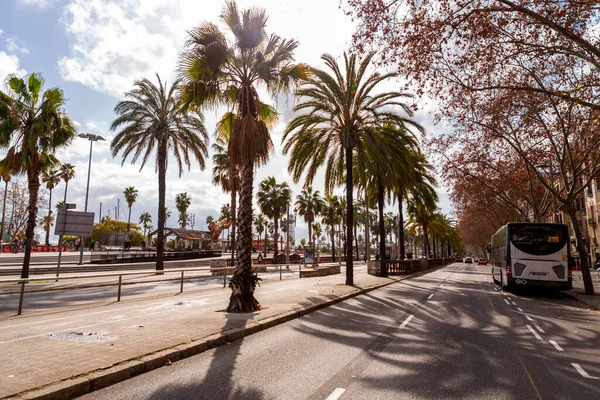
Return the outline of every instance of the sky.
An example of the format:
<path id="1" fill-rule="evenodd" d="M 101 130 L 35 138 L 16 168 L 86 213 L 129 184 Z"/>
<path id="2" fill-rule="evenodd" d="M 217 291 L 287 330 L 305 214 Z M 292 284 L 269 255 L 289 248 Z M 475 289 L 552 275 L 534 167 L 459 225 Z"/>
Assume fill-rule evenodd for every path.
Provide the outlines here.
<path id="1" fill-rule="evenodd" d="M 123 196 L 124 187 L 134 186 L 140 193 L 132 209 L 132 221 L 137 222 L 141 213 L 150 212 L 156 227 L 158 195 L 157 176 L 151 161 L 144 169 L 126 162 L 123 166 L 121 157 L 112 158 L 109 147 L 115 134 L 108 129 L 115 116 L 113 109 L 136 79 L 146 77 L 154 81 L 157 72 L 163 80 L 173 81 L 178 56 L 186 39 L 187 31 L 203 21 L 218 22 L 224 1 L 206 0 L 0 0 L 0 83 L 11 73 L 23 75 L 33 72 L 41 73 L 46 80 L 46 88 L 59 86 L 67 96 L 65 111 L 74 122 L 79 133 L 91 133 L 103 136 L 107 141 L 95 142 L 93 146 L 88 209 L 98 214 L 102 203 L 102 215 L 109 215 L 114 219 L 118 198 L 121 204 L 120 219 L 125 221 L 127 208 Z M 238 0 L 239 10 L 254 6 L 265 8 L 269 16 L 267 33 L 273 32 L 286 39 L 292 38 L 300 41 L 295 60 L 317 67 L 323 66 L 320 56 L 327 52 L 338 58 L 350 47 L 354 24 L 344 13 L 340 0 Z M 179 178 L 174 161 L 168 164 L 166 203 L 172 214 L 166 226 L 177 227 L 176 193 L 187 192 L 192 201 L 188 212 L 195 215 L 195 229 L 206 229 L 205 216 L 219 217 L 221 205 L 230 202 L 230 196 L 211 183 L 212 162 L 208 156 L 206 169 L 202 172 L 196 164 Z M 255 185 L 267 176 L 275 176 L 278 182 L 287 181 L 296 197 L 300 192 L 304 182 L 294 183 L 287 172 L 288 157 L 282 154 L 282 133 L 293 112 L 294 98 L 281 96 L 271 101 L 281 114 L 281 123 L 271 131 L 275 152 L 269 164 L 256 170 Z M 90 141 L 77 138 L 70 146 L 57 152 L 58 160 L 76 165 L 76 177 L 68 183 L 67 203 L 76 203 L 78 211 L 84 208 L 90 146 Z M 435 101 L 418 101 L 419 110 L 413 118 L 425 127 L 428 135 L 436 135 L 446 128 L 434 125 Z M 213 110 L 204 113 L 206 125 L 212 137 L 216 120 L 223 110 Z M 452 210 L 445 189 L 439 189 L 440 207 L 445 214 Z M 296 240 L 307 236 L 306 224 L 298 217 Z M 55 189 L 53 200 L 63 200 L 64 182 Z M 315 179 L 313 187 L 323 193 L 323 173 Z M 404 81 L 398 80 L 387 83 L 391 89 L 400 88 Z"/>

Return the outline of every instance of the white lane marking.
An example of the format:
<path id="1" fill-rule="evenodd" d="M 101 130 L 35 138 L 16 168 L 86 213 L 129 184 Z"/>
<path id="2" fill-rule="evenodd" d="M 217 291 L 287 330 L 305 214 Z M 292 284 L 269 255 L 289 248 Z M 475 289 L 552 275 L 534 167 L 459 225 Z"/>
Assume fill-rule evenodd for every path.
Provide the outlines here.
<path id="1" fill-rule="evenodd" d="M 507 297 L 508 300 L 511 301 L 512 301 L 511 297 Z"/>
<path id="2" fill-rule="evenodd" d="M 592 379 L 600 380 L 600 377 L 593 377 L 588 374 L 579 364 L 574 363 L 570 364 L 585 378 Z"/>
<path id="3" fill-rule="evenodd" d="M 524 314 L 527 320 L 529 321 L 533 321 L 533 320 L 529 315 L 525 314 Z"/>
<path id="4" fill-rule="evenodd" d="M 410 321 L 414 316 L 412 313 L 411 315 L 409 315 L 401 325 L 399 328 L 399 329 L 403 329 Z"/>
<path id="5" fill-rule="evenodd" d="M 510 305 L 510 302 L 506 299 L 503 300 L 505 301 L 507 305 Z"/>
<path id="6" fill-rule="evenodd" d="M 522 309 L 518 307 L 519 308 L 517 308 L 519 312 L 523 312 L 523 310 Z"/>
<path id="7" fill-rule="evenodd" d="M 529 325 L 526 325 L 527 327 L 530 331 L 536 338 L 536 339 L 541 340 L 543 340 L 541 336 Z"/>
<path id="8" fill-rule="evenodd" d="M 545 332 L 539 325 L 535 325 L 536 329 L 541 333 L 545 333 Z"/>
<path id="9" fill-rule="evenodd" d="M 326 400 L 335 400 L 339 399 L 346 389 L 342 388 L 336 388 L 329 396 Z"/>
<path id="10" fill-rule="evenodd" d="M 512 303 L 512 305 L 517 306 L 517 302 L 516 304 L 514 301 L 510 303 Z"/>
<path id="11" fill-rule="evenodd" d="M 431 299 L 432 298 L 434 294 L 430 294 L 428 297 L 428 299 Z"/>
<path id="12" fill-rule="evenodd" d="M 440 284 L 440 287 L 443 287 L 444 285 L 445 284 Z"/>
<path id="13" fill-rule="evenodd" d="M 562 352 L 564 351 L 561 346 L 557 344 L 554 340 L 549 340 L 549 341 L 557 350 Z"/>

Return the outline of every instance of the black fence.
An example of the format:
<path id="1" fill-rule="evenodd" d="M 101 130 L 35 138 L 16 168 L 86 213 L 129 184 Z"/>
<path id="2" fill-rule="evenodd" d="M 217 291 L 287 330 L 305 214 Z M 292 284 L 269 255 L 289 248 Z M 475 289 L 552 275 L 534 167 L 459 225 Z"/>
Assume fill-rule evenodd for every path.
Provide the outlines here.
<path id="1" fill-rule="evenodd" d="M 97 264 L 139 263 L 140 262 L 153 262 L 157 260 L 157 256 L 155 251 L 130 250 L 128 251 L 97 251 L 92 253 L 90 262 Z M 196 250 L 192 251 L 165 251 L 164 256 L 165 261 L 183 260 L 221 257 L 223 253 L 219 250 Z"/>

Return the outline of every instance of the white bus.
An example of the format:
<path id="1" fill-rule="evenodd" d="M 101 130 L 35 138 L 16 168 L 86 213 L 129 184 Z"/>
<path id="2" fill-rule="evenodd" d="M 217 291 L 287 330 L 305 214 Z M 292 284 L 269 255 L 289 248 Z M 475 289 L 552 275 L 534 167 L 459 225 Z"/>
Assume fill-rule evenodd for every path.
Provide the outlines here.
<path id="1" fill-rule="evenodd" d="M 538 286 L 543 286 L 560 290 L 567 290 L 572 289 L 572 274 L 570 260 L 569 234 L 567 225 L 547 223 L 509 223 L 497 231 L 492 237 L 488 250 L 492 267 L 493 280 L 504 288 Z"/>

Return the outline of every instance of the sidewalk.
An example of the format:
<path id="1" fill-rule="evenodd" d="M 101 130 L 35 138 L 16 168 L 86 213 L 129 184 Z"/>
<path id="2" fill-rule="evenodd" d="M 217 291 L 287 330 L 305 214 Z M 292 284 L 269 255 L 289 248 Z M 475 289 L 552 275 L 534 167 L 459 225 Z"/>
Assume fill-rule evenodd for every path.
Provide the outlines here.
<path id="1" fill-rule="evenodd" d="M 262 305 L 262 311 L 250 314 L 230 314 L 222 312 L 227 306 L 231 289 L 211 289 L 187 293 L 67 310 L 49 314 L 15 316 L 0 318 L 0 353 L 4 362 L 0 364 L 0 398 L 26 399 L 35 398 L 71 398 L 112 384 L 268 328 L 366 292 L 405 278 L 381 278 L 368 275 L 364 264 L 360 263 L 355 266 L 355 286 L 345 286 L 345 273 L 323 277 L 277 281 L 266 281 L 256 290 L 256 297 Z"/>
<path id="2" fill-rule="evenodd" d="M 576 300 L 584 304 L 589 307 L 600 310 L 600 279 L 598 275 L 598 271 L 593 270 L 591 273 L 594 287 L 596 295 L 586 295 L 582 276 L 581 271 L 573 271 L 573 289 L 568 291 L 562 292 L 563 294 Z"/>

